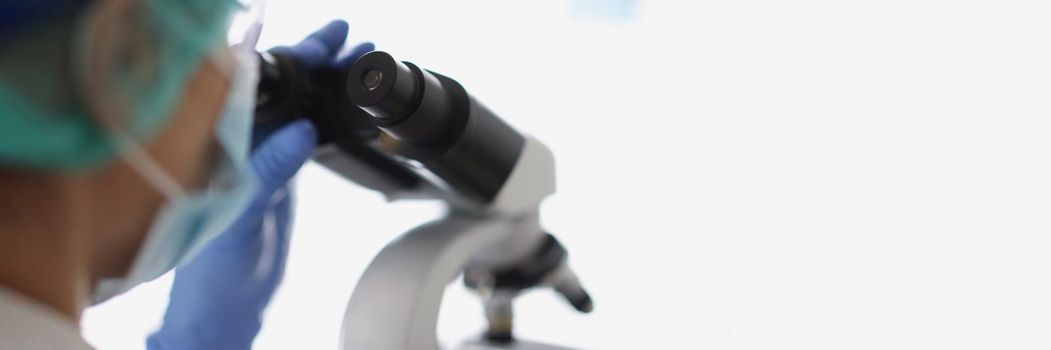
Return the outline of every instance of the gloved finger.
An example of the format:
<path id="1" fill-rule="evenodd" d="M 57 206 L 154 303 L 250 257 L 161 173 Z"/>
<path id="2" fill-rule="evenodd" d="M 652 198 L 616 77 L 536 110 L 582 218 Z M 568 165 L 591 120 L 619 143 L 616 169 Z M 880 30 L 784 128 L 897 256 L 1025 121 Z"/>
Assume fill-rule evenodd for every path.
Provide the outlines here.
<path id="1" fill-rule="evenodd" d="M 349 28 L 348 24 L 344 21 L 340 20 L 336 20 L 331 22 L 321 29 L 313 33 L 296 45 L 290 48 L 289 52 L 306 68 L 313 68 L 329 62 L 332 62 L 342 47 L 346 39 Z"/>
<path id="2" fill-rule="evenodd" d="M 259 181 L 259 193 L 268 197 L 277 189 L 285 184 L 299 169 L 312 154 L 316 146 L 317 134 L 315 127 L 309 120 L 301 119 L 290 123 L 273 133 L 251 155 L 250 163 Z"/>
<path id="3" fill-rule="evenodd" d="M 299 44 L 314 42 L 318 43 L 330 51 L 338 50 L 343 44 L 347 36 L 349 29 L 349 25 L 344 20 L 333 20 L 317 31 L 311 34 Z"/>
<path id="4" fill-rule="evenodd" d="M 264 257 L 256 268 L 256 275 L 267 275 L 273 267 L 269 261 L 278 258 L 284 258 L 283 250 L 287 244 L 289 231 L 289 219 L 292 215 L 291 196 L 291 180 L 275 190 L 260 191 L 245 211 L 228 230 L 211 241 L 205 251 L 214 253 L 223 252 L 241 251 L 247 249 L 258 249 Z"/>
<path id="5" fill-rule="evenodd" d="M 294 204 L 294 198 L 290 183 L 275 193 L 277 202 L 269 209 L 268 219 L 272 221 L 268 225 L 270 230 L 264 230 L 264 257 L 260 261 L 260 267 L 257 271 L 257 276 L 263 276 L 264 283 L 276 285 L 281 280 L 287 259 L 292 223 Z"/>
<path id="6" fill-rule="evenodd" d="M 260 124 L 254 125 L 252 131 L 251 150 L 253 151 L 257 149 L 264 141 L 266 141 L 271 134 L 278 129 L 284 125 L 268 123 L 266 124 Z"/>
<path id="7" fill-rule="evenodd" d="M 375 45 L 370 42 L 366 42 L 360 44 L 355 47 L 346 55 L 342 57 L 336 62 L 335 66 L 340 68 L 344 67 L 348 67 L 352 64 L 359 58 L 363 55 L 367 53 L 375 50 Z"/>
<path id="8" fill-rule="evenodd" d="M 288 183 L 278 192 L 282 194 L 274 205 L 273 209 L 275 216 L 275 227 L 277 228 L 276 243 L 280 246 L 287 246 L 290 231 L 291 231 L 292 218 L 294 217 L 294 203 L 295 199 L 294 190 L 294 183 Z"/>

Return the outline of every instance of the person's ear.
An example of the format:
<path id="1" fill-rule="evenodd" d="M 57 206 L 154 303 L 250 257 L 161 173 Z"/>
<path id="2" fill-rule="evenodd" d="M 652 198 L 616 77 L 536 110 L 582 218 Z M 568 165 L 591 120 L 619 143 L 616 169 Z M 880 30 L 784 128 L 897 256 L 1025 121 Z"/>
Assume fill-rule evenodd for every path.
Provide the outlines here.
<path id="1" fill-rule="evenodd" d="M 97 0 L 92 3 L 86 12 L 75 43 L 73 63 L 81 99 L 91 115 L 105 128 L 134 129 L 135 104 L 146 99 L 152 82 L 156 82 L 161 74 L 159 45 L 150 27 L 145 23 L 147 16 L 145 5 L 139 0 Z"/>

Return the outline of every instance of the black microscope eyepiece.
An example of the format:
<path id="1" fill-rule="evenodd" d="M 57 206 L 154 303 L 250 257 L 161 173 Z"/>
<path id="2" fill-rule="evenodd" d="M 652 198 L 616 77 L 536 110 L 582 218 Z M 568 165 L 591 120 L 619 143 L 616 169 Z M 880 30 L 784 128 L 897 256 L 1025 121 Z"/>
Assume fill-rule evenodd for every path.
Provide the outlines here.
<path id="1" fill-rule="evenodd" d="M 361 56 L 351 67 L 347 79 L 347 95 L 354 104 L 371 114 L 373 123 L 386 131 L 392 136 L 416 147 L 428 147 L 448 143 L 457 124 L 451 107 L 456 96 L 450 95 L 441 81 L 430 72 L 421 69 L 411 63 L 398 61 L 386 52 L 374 51 Z"/>
<path id="2" fill-rule="evenodd" d="M 404 63 L 396 61 L 391 55 L 381 51 L 373 51 L 359 58 L 352 66 L 347 81 L 347 92 L 350 99 L 357 105 L 379 119 L 387 123 L 394 123 L 403 118 L 418 106 L 423 90 L 416 72 Z"/>

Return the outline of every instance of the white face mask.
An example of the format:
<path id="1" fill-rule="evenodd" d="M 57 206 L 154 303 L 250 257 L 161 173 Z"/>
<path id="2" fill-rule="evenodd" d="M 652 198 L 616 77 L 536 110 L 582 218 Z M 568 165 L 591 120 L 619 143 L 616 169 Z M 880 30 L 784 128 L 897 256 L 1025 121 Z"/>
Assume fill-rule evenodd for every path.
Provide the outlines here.
<path id="1" fill-rule="evenodd" d="M 140 284 L 154 279 L 193 257 L 213 238 L 230 226 L 245 209 L 255 192 L 256 184 L 248 159 L 258 73 L 258 60 L 254 53 L 244 50 L 232 50 L 235 69 L 227 73 L 230 83 L 223 110 L 214 133 L 223 151 L 205 189 L 189 193 L 145 151 L 140 143 L 124 133 L 114 133 L 121 155 L 130 166 L 167 197 L 167 203 L 156 215 L 127 277 L 101 280 L 95 291 L 94 300 L 96 304 L 123 293 Z M 219 67 L 230 66 L 228 62 L 215 62 Z"/>

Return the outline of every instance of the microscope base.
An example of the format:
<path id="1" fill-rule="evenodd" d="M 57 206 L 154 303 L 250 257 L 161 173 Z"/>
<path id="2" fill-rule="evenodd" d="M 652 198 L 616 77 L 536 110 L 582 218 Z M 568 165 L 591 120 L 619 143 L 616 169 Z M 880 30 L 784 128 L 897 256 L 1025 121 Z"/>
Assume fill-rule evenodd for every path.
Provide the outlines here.
<path id="1" fill-rule="evenodd" d="M 541 343 L 518 340 L 509 344 L 494 344 L 479 340 L 473 340 L 469 341 L 466 341 L 457 348 L 459 350 L 574 350 L 576 349 Z"/>

